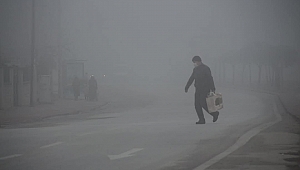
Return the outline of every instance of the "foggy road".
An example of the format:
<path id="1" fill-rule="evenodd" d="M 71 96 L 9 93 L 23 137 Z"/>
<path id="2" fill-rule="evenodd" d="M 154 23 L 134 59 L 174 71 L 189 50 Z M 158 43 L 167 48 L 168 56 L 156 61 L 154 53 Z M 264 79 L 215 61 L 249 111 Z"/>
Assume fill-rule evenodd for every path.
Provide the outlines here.
<path id="1" fill-rule="evenodd" d="M 0 0 L 0 115 L 6 118 L 0 118 L 0 170 L 183 170 L 203 170 L 209 168 L 224 168 L 225 163 L 230 170 L 236 161 L 244 160 L 245 167 L 255 162 L 269 166 L 270 162 L 253 157 L 253 152 L 239 160 L 235 158 L 252 150 L 252 146 L 259 151 L 255 155 L 268 157 L 282 155 L 278 148 L 278 153 L 266 149 L 261 151 L 266 145 L 257 147 L 256 143 L 282 145 L 275 142 L 277 138 L 288 141 L 292 146 L 290 136 L 299 136 L 299 125 L 287 117 L 288 113 L 299 113 L 300 87 L 300 0 L 199 0 L 195 1 L 167 0 L 142 1 L 138 0 Z M 204 113 L 206 125 L 195 124 L 199 120 L 194 107 L 194 86 L 184 93 L 192 79 L 195 83 L 199 91 L 214 90 L 223 94 L 224 107 L 220 112 L 219 120 L 214 123 L 210 114 Z M 255 143 L 237 153 L 233 153 L 235 149 L 246 147 L 245 143 L 251 143 L 255 137 Z M 265 130 L 273 129 L 272 134 L 258 136 Z M 286 158 L 279 157 L 271 163 L 277 164 Z M 228 165 L 224 159 L 228 154 L 232 156 Z M 281 95 L 285 98 L 285 103 L 281 99 Z M 276 97 L 266 92 L 279 95 Z"/>
<path id="2" fill-rule="evenodd" d="M 213 124 L 211 116 L 205 113 L 206 125 L 196 125 L 197 117 L 193 104 L 194 93 L 192 89 L 185 95 L 183 87 L 169 89 L 159 89 L 155 94 L 155 100 L 144 107 L 128 109 L 124 111 L 117 111 L 111 110 L 106 113 L 94 114 L 86 119 L 57 126 L 47 127 L 0 129 L 0 143 L 1 147 L 0 160 L 0 169 L 19 170 L 44 170 L 51 169 L 80 170 L 85 169 L 94 170 L 141 169 L 176 169 L 180 166 L 189 169 L 195 168 L 234 145 L 238 138 L 259 126 L 276 121 L 276 104 L 272 95 L 252 93 L 227 89 L 218 89 L 217 91 L 222 92 L 224 100 L 224 109 L 221 110 L 219 120 Z M 55 122 L 54 118 L 47 120 Z"/>

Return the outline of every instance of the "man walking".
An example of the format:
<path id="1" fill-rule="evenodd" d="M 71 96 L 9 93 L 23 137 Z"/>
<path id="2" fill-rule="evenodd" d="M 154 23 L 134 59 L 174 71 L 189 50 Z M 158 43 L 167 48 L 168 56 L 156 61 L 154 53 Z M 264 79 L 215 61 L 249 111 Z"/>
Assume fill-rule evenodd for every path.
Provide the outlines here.
<path id="1" fill-rule="evenodd" d="M 216 122 L 218 118 L 219 114 L 218 110 L 217 112 L 209 113 L 206 101 L 206 98 L 210 91 L 215 91 L 215 87 L 213 79 L 210 68 L 204 64 L 202 62 L 201 58 L 198 56 L 194 56 L 192 60 L 194 64 L 195 68 L 194 67 L 193 72 L 188 81 L 185 87 L 185 92 L 187 93 L 189 88 L 194 81 L 195 79 L 195 81 L 194 85 L 196 90 L 195 93 L 195 107 L 199 120 L 196 124 L 205 124 L 205 119 L 204 117 L 202 108 L 210 114 L 213 118 L 213 122 Z"/>
<path id="2" fill-rule="evenodd" d="M 97 100 L 97 91 L 98 87 L 97 86 L 97 82 L 94 76 L 95 75 L 92 75 L 89 80 L 89 88 L 88 86 L 89 92 L 89 101 L 93 101 Z"/>

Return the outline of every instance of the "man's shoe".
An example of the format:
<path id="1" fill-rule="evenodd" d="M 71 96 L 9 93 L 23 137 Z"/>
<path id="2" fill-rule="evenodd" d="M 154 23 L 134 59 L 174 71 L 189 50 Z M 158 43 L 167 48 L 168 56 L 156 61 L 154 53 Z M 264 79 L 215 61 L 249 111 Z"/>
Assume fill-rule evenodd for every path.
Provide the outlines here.
<path id="1" fill-rule="evenodd" d="M 213 122 L 216 122 L 218 120 L 219 112 L 217 111 L 218 112 L 214 112 L 213 115 Z"/>
<path id="2" fill-rule="evenodd" d="M 199 121 L 197 122 L 195 123 L 197 124 L 205 124 L 205 121 Z"/>

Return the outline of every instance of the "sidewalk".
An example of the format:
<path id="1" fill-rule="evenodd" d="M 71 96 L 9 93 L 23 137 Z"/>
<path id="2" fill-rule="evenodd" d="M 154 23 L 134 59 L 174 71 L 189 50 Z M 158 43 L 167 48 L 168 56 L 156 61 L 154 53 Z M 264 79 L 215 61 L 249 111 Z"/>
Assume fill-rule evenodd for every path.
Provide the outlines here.
<path id="1" fill-rule="evenodd" d="M 81 113 L 89 112 L 107 104 L 103 101 L 91 101 L 91 102 L 83 100 L 73 101 L 75 100 L 69 100 L 61 99 L 51 104 L 40 104 L 33 107 L 25 106 L 20 107 L 16 107 L 5 110 L 0 110 L 0 127 L 10 125 L 15 125 L 20 124 L 31 123 L 35 122 L 51 117 L 61 115 L 67 115 Z"/>
<path id="2" fill-rule="evenodd" d="M 90 112 L 96 109 L 101 108 L 108 107 L 116 112 L 128 109 L 128 108 L 139 107 L 145 106 L 151 102 L 152 98 L 145 94 L 123 88 L 117 88 L 110 85 L 101 85 L 99 91 L 99 101 L 86 101 L 82 99 L 77 101 L 72 100 L 68 99 L 61 99 L 56 101 L 52 104 L 39 104 L 33 107 L 25 106 L 19 107 L 15 107 L 5 110 L 0 110 L 0 128 L 1 128 L 13 125 L 26 124 L 34 123 L 42 120 L 47 118 L 62 115 L 69 115 L 81 113 L 85 113 Z"/>
<path id="3" fill-rule="evenodd" d="M 283 105 L 287 112 L 293 116 L 294 117 L 298 119 L 299 122 L 300 120 L 300 93 L 296 94 L 292 93 L 283 93 L 278 95 Z"/>

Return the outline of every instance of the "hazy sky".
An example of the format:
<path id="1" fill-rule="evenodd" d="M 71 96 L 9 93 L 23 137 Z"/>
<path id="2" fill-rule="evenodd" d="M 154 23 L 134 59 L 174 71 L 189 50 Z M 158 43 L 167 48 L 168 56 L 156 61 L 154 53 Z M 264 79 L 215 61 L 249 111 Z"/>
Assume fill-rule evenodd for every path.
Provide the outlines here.
<path id="1" fill-rule="evenodd" d="M 63 53 L 64 57 L 74 57 L 80 59 L 87 59 L 87 66 L 90 71 L 97 69 L 102 71 L 110 68 L 114 65 L 122 63 L 132 68 L 143 69 L 157 73 L 164 72 L 172 67 L 187 66 L 191 65 L 189 60 L 195 55 L 201 55 L 205 61 L 210 61 L 211 57 L 218 56 L 229 50 L 238 49 L 249 43 L 258 41 L 276 45 L 280 44 L 293 46 L 298 49 L 300 48 L 300 1 L 296 0 L 191 0 L 187 1 L 177 0 L 69 0 L 36 0 L 36 17 L 38 55 L 43 55 L 56 48 L 59 36 L 64 47 Z M 0 0 L 1 12 L 0 18 L 1 24 L 0 31 L 2 37 L 0 41 L 1 52 L 5 54 L 30 56 L 31 0 Z M 59 26 L 59 1 L 61 12 L 61 30 Z"/>
<path id="2" fill-rule="evenodd" d="M 202 55 L 204 58 L 219 55 L 226 50 L 238 49 L 248 43 L 259 41 L 266 42 L 272 44 L 284 44 L 299 47 L 300 29 L 299 1 L 290 0 L 286 1 L 270 0 L 196 0 L 192 1 L 170 0 L 154 0 L 150 1 L 134 0 L 128 0 L 124 1 L 120 0 L 107 1 L 91 0 L 86 1 L 76 0 L 63 1 L 62 8 L 63 25 L 65 36 L 73 37 L 71 43 L 75 46 L 78 54 L 90 60 L 104 61 L 107 56 L 115 62 L 121 61 L 123 63 L 140 65 L 141 61 L 144 68 L 147 64 L 151 66 L 161 64 L 166 65 L 170 62 L 190 62 L 190 58 L 195 55 Z M 88 49 L 88 55 L 85 55 Z"/>

